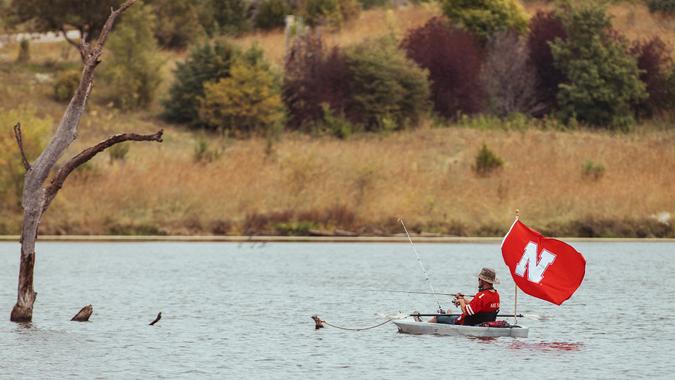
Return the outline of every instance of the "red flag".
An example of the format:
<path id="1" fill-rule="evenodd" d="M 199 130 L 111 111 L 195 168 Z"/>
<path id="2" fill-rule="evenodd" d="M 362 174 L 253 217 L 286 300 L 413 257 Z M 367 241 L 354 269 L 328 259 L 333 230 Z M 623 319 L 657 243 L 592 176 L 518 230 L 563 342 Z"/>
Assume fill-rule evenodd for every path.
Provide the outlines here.
<path id="1" fill-rule="evenodd" d="M 517 286 L 527 294 L 559 305 L 571 297 L 584 279 L 586 262 L 584 257 L 571 246 L 561 241 L 546 237 L 528 227 L 517 219 L 514 223 L 502 242 L 502 254 L 505 261 Z"/>

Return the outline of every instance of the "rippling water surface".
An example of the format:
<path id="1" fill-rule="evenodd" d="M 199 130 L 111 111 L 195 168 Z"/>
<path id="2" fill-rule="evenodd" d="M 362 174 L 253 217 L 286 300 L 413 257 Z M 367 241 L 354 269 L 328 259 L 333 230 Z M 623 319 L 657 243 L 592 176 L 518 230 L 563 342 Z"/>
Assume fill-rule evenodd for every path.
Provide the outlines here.
<path id="1" fill-rule="evenodd" d="M 13 378 L 314 378 L 343 379 L 477 378 L 673 378 L 675 341 L 675 243 L 574 243 L 587 258 L 587 278 L 572 299 L 560 307 L 519 294 L 519 311 L 549 316 L 547 321 L 520 320 L 531 328 L 528 339 L 499 338 L 488 340 L 460 337 L 413 336 L 397 333 L 393 323 L 366 332 L 348 332 L 331 328 L 315 331 L 309 316 L 316 313 L 333 324 L 352 327 L 371 326 L 384 320 L 376 314 L 413 311 L 433 312 L 435 303 L 432 296 L 362 291 L 367 288 L 427 291 L 428 287 L 409 245 L 400 244 L 237 244 L 159 243 L 126 244 L 42 243 L 38 248 L 36 275 L 37 300 L 32 326 L 22 326 L 7 321 L 15 300 L 19 253 L 17 244 L 0 244 L 0 377 Z M 494 266 L 501 277 L 502 312 L 512 312 L 514 287 L 500 256 L 498 244 L 421 244 L 417 246 L 438 292 L 473 291 L 476 274 L 482 266 Z M 68 321 L 85 303 L 94 305 L 94 313 L 89 324 Z M 160 310 L 164 318 L 154 327 L 147 326 Z M 445 308 L 450 300 L 440 299 Z"/>

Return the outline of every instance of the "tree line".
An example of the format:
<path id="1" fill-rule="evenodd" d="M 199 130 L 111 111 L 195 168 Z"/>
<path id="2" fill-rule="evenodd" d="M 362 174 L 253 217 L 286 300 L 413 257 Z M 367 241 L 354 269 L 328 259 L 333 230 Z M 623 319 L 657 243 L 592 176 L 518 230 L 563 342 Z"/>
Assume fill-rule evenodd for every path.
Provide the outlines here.
<path id="1" fill-rule="evenodd" d="M 337 27 L 363 9 L 378 2 L 348 4 L 343 0 L 316 8 L 313 0 L 289 3 L 277 13 L 262 11 L 268 2 L 258 2 L 254 5 L 237 0 L 177 1 L 149 0 L 125 14 L 110 41 L 112 55 L 101 72 L 107 83 L 104 98 L 121 109 L 145 107 L 155 98 L 163 63 L 157 52 L 162 47 L 192 46 L 185 61 L 177 64 L 168 96 L 162 99 L 164 119 L 196 128 L 226 131 L 236 135 L 269 134 L 285 129 L 309 132 L 327 132 L 342 138 L 356 131 L 384 131 L 417 127 L 421 119 L 452 120 L 465 116 L 488 114 L 499 118 L 517 114 L 560 121 L 564 125 L 582 124 L 601 128 L 624 129 L 645 118 L 663 115 L 675 109 L 675 77 L 670 47 L 658 37 L 631 42 L 612 26 L 611 19 L 598 3 L 563 3 L 554 10 L 529 17 L 516 0 L 442 0 L 442 15 L 406 33 L 401 40 L 392 35 L 345 47 L 327 47 L 315 26 Z M 296 24 L 282 69 L 269 63 L 258 46 L 243 50 L 216 35 L 250 30 L 262 13 L 275 15 L 274 20 L 281 20 L 290 12 L 306 16 L 305 22 Z M 60 12 L 41 13 L 38 0 L 16 2 L 16 18 L 52 30 L 60 23 L 76 26 L 84 33 L 99 27 L 97 19 L 74 15 L 101 14 L 99 2 L 61 0 Z M 63 73 L 54 84 L 54 98 L 67 100 L 78 79 L 77 72 Z M 649 1 L 650 8 L 667 14 L 667 1 Z M 194 43 L 190 24 L 196 34 L 214 37 L 202 42 Z M 248 25 L 234 25 L 235 19 Z"/>

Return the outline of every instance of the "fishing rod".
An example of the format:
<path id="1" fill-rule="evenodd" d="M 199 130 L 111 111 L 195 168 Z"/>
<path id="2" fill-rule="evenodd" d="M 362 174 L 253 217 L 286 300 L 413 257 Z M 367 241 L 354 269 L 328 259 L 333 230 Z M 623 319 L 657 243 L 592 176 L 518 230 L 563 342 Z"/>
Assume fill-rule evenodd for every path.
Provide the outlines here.
<path id="1" fill-rule="evenodd" d="M 428 274 L 416 249 L 405 225 L 402 218 L 399 219 L 403 227 L 408 239 L 415 254 L 420 267 L 424 273 L 426 281 L 428 282 L 429 286 L 439 308 L 439 310 L 443 310 L 442 306 L 438 300 L 436 293 L 431 282 Z"/>
<path id="2" fill-rule="evenodd" d="M 456 296 L 456 293 L 445 293 L 437 292 L 435 293 L 419 291 L 392 290 L 384 289 L 352 289 L 355 290 L 361 291 L 380 292 L 401 293 L 410 294 L 418 294 L 433 295 L 437 295 Z M 462 295 L 465 297 L 474 297 L 474 295 Z"/>

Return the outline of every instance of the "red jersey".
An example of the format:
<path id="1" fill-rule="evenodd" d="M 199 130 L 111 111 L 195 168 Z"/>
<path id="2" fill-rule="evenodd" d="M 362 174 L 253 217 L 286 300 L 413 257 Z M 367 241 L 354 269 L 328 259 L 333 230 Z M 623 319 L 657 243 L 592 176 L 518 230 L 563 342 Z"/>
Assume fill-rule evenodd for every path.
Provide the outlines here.
<path id="1" fill-rule="evenodd" d="M 500 298 L 498 292 L 494 289 L 479 291 L 466 307 L 466 311 L 455 321 L 455 324 L 462 325 L 475 325 L 483 322 L 495 320 L 500 307 Z"/>

